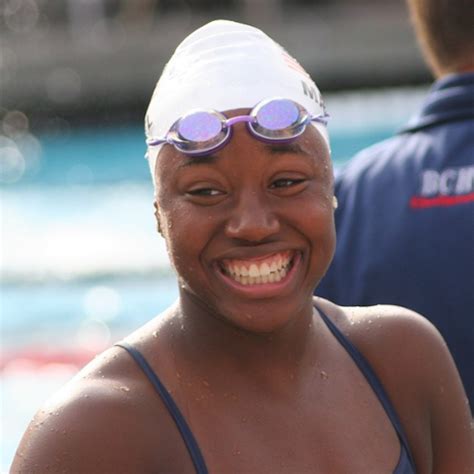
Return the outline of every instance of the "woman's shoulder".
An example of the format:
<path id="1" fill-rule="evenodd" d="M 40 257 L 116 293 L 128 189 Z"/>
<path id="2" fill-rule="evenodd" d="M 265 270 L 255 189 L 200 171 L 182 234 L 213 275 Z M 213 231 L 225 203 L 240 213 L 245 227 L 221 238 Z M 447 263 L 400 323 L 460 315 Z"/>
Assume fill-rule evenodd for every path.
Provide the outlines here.
<path id="1" fill-rule="evenodd" d="M 166 457 L 176 444 L 174 424 L 153 389 L 149 381 L 137 367 L 135 361 L 121 348 L 113 346 L 98 356 L 86 366 L 39 410 L 30 424 L 17 451 L 11 472 L 62 472 L 67 469 L 76 472 L 139 472 L 162 465 Z"/>
<path id="2" fill-rule="evenodd" d="M 472 449 L 472 435 L 469 410 L 465 393 L 459 375 L 444 339 L 430 321 L 418 313 L 399 306 L 381 305 L 366 307 L 341 307 L 317 297 L 316 303 L 327 315 L 365 358 L 381 382 L 404 428 L 416 460 L 429 459 L 433 451 L 437 453 L 437 466 L 441 466 L 438 472 L 470 472 L 465 466 L 473 466 Z M 457 470 L 452 469 L 456 464 Z"/>
<path id="3" fill-rule="evenodd" d="M 383 354 L 390 356 L 407 354 L 407 358 L 413 361 L 411 355 L 413 351 L 419 354 L 422 350 L 438 352 L 441 348 L 444 352 L 449 352 L 443 339 L 439 332 L 428 319 L 416 312 L 404 307 L 392 305 L 384 305 L 349 307 L 340 306 L 318 297 L 315 302 L 325 311 L 341 332 L 349 338 L 362 353 L 376 351 L 379 357 Z"/>
<path id="4" fill-rule="evenodd" d="M 443 371 L 448 374 L 457 372 L 446 344 L 439 332 L 427 318 L 407 308 L 391 305 L 380 305 L 364 307 L 340 307 L 326 300 L 318 299 L 317 303 L 328 315 L 338 328 L 356 347 L 367 360 L 384 384 L 393 390 L 398 386 L 409 387 L 425 400 L 433 395 L 429 392 L 435 388 L 438 389 Z"/>

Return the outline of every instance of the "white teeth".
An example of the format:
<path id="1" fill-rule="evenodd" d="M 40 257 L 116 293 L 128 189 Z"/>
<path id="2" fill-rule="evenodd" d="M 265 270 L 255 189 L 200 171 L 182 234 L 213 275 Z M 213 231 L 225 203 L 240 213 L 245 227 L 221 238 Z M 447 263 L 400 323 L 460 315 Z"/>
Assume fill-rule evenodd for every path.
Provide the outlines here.
<path id="1" fill-rule="evenodd" d="M 249 276 L 251 277 L 255 277 L 259 276 L 260 273 L 257 266 L 254 264 L 253 263 L 250 267 L 249 272 Z"/>
<path id="2" fill-rule="evenodd" d="M 267 263 L 263 263 L 260 267 L 260 274 L 263 278 L 263 276 L 268 276 L 270 272 L 270 268 L 268 264 Z"/>
<path id="3" fill-rule="evenodd" d="M 252 263 L 248 266 L 237 262 L 234 263 L 230 262 L 225 265 L 225 272 L 236 281 L 244 285 L 252 285 L 257 284 L 278 282 L 287 275 L 288 270 L 290 266 L 290 260 L 289 256 L 277 255 L 270 262 L 266 261 L 260 264 Z"/>

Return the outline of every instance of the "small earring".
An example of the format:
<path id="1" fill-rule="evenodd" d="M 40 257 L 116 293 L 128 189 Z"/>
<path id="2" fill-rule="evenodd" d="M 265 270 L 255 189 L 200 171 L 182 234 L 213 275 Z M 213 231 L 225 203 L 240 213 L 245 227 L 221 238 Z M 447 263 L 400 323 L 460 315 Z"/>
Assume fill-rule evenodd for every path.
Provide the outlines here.
<path id="1" fill-rule="evenodd" d="M 333 196 L 332 201 L 333 208 L 335 211 L 338 207 L 338 201 L 336 196 Z"/>

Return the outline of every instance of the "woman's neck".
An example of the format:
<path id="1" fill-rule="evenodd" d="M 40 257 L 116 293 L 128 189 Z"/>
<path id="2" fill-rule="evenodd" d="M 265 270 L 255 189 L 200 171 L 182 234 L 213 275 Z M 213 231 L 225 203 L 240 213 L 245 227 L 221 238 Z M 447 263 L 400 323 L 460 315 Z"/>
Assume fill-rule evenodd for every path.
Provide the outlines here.
<path id="1" fill-rule="evenodd" d="M 200 302 L 186 296 L 180 299 L 175 316 L 175 340 L 178 347 L 174 354 L 182 354 L 185 361 L 192 361 L 192 366 L 202 368 L 203 372 L 220 374 L 230 370 L 242 376 L 256 378 L 262 383 L 278 383 L 278 379 L 298 379 L 306 369 L 314 366 L 317 362 L 318 338 L 320 319 L 314 316 L 312 299 L 302 306 L 299 314 L 295 314 L 286 326 L 270 333 L 256 333 L 247 331 L 234 325 L 221 316 L 213 313 Z"/>

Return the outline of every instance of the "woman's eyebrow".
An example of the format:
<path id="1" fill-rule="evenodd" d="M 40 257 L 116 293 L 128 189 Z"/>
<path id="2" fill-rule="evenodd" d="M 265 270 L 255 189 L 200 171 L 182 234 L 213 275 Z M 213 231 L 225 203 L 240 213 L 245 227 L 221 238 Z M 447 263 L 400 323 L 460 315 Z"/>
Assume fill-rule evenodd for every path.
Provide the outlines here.
<path id="1" fill-rule="evenodd" d="M 311 155 L 297 143 L 282 143 L 280 144 L 269 144 L 268 147 L 271 154 L 283 154 L 292 153 L 296 154 Z"/>
<path id="2" fill-rule="evenodd" d="M 185 156 L 185 161 L 180 164 L 178 168 L 185 168 L 190 166 L 206 164 L 211 164 L 215 163 L 217 159 L 218 159 L 216 155 L 204 155 L 202 156 Z"/>
<path id="3" fill-rule="evenodd" d="M 298 154 L 306 156 L 313 156 L 297 143 L 275 143 L 273 144 L 268 144 L 267 147 L 271 154 L 290 154 L 288 153 Z M 179 166 L 179 168 L 186 168 L 190 166 L 212 164 L 214 164 L 218 159 L 217 155 L 209 154 L 208 155 L 198 156 L 184 156 L 184 160 Z"/>

